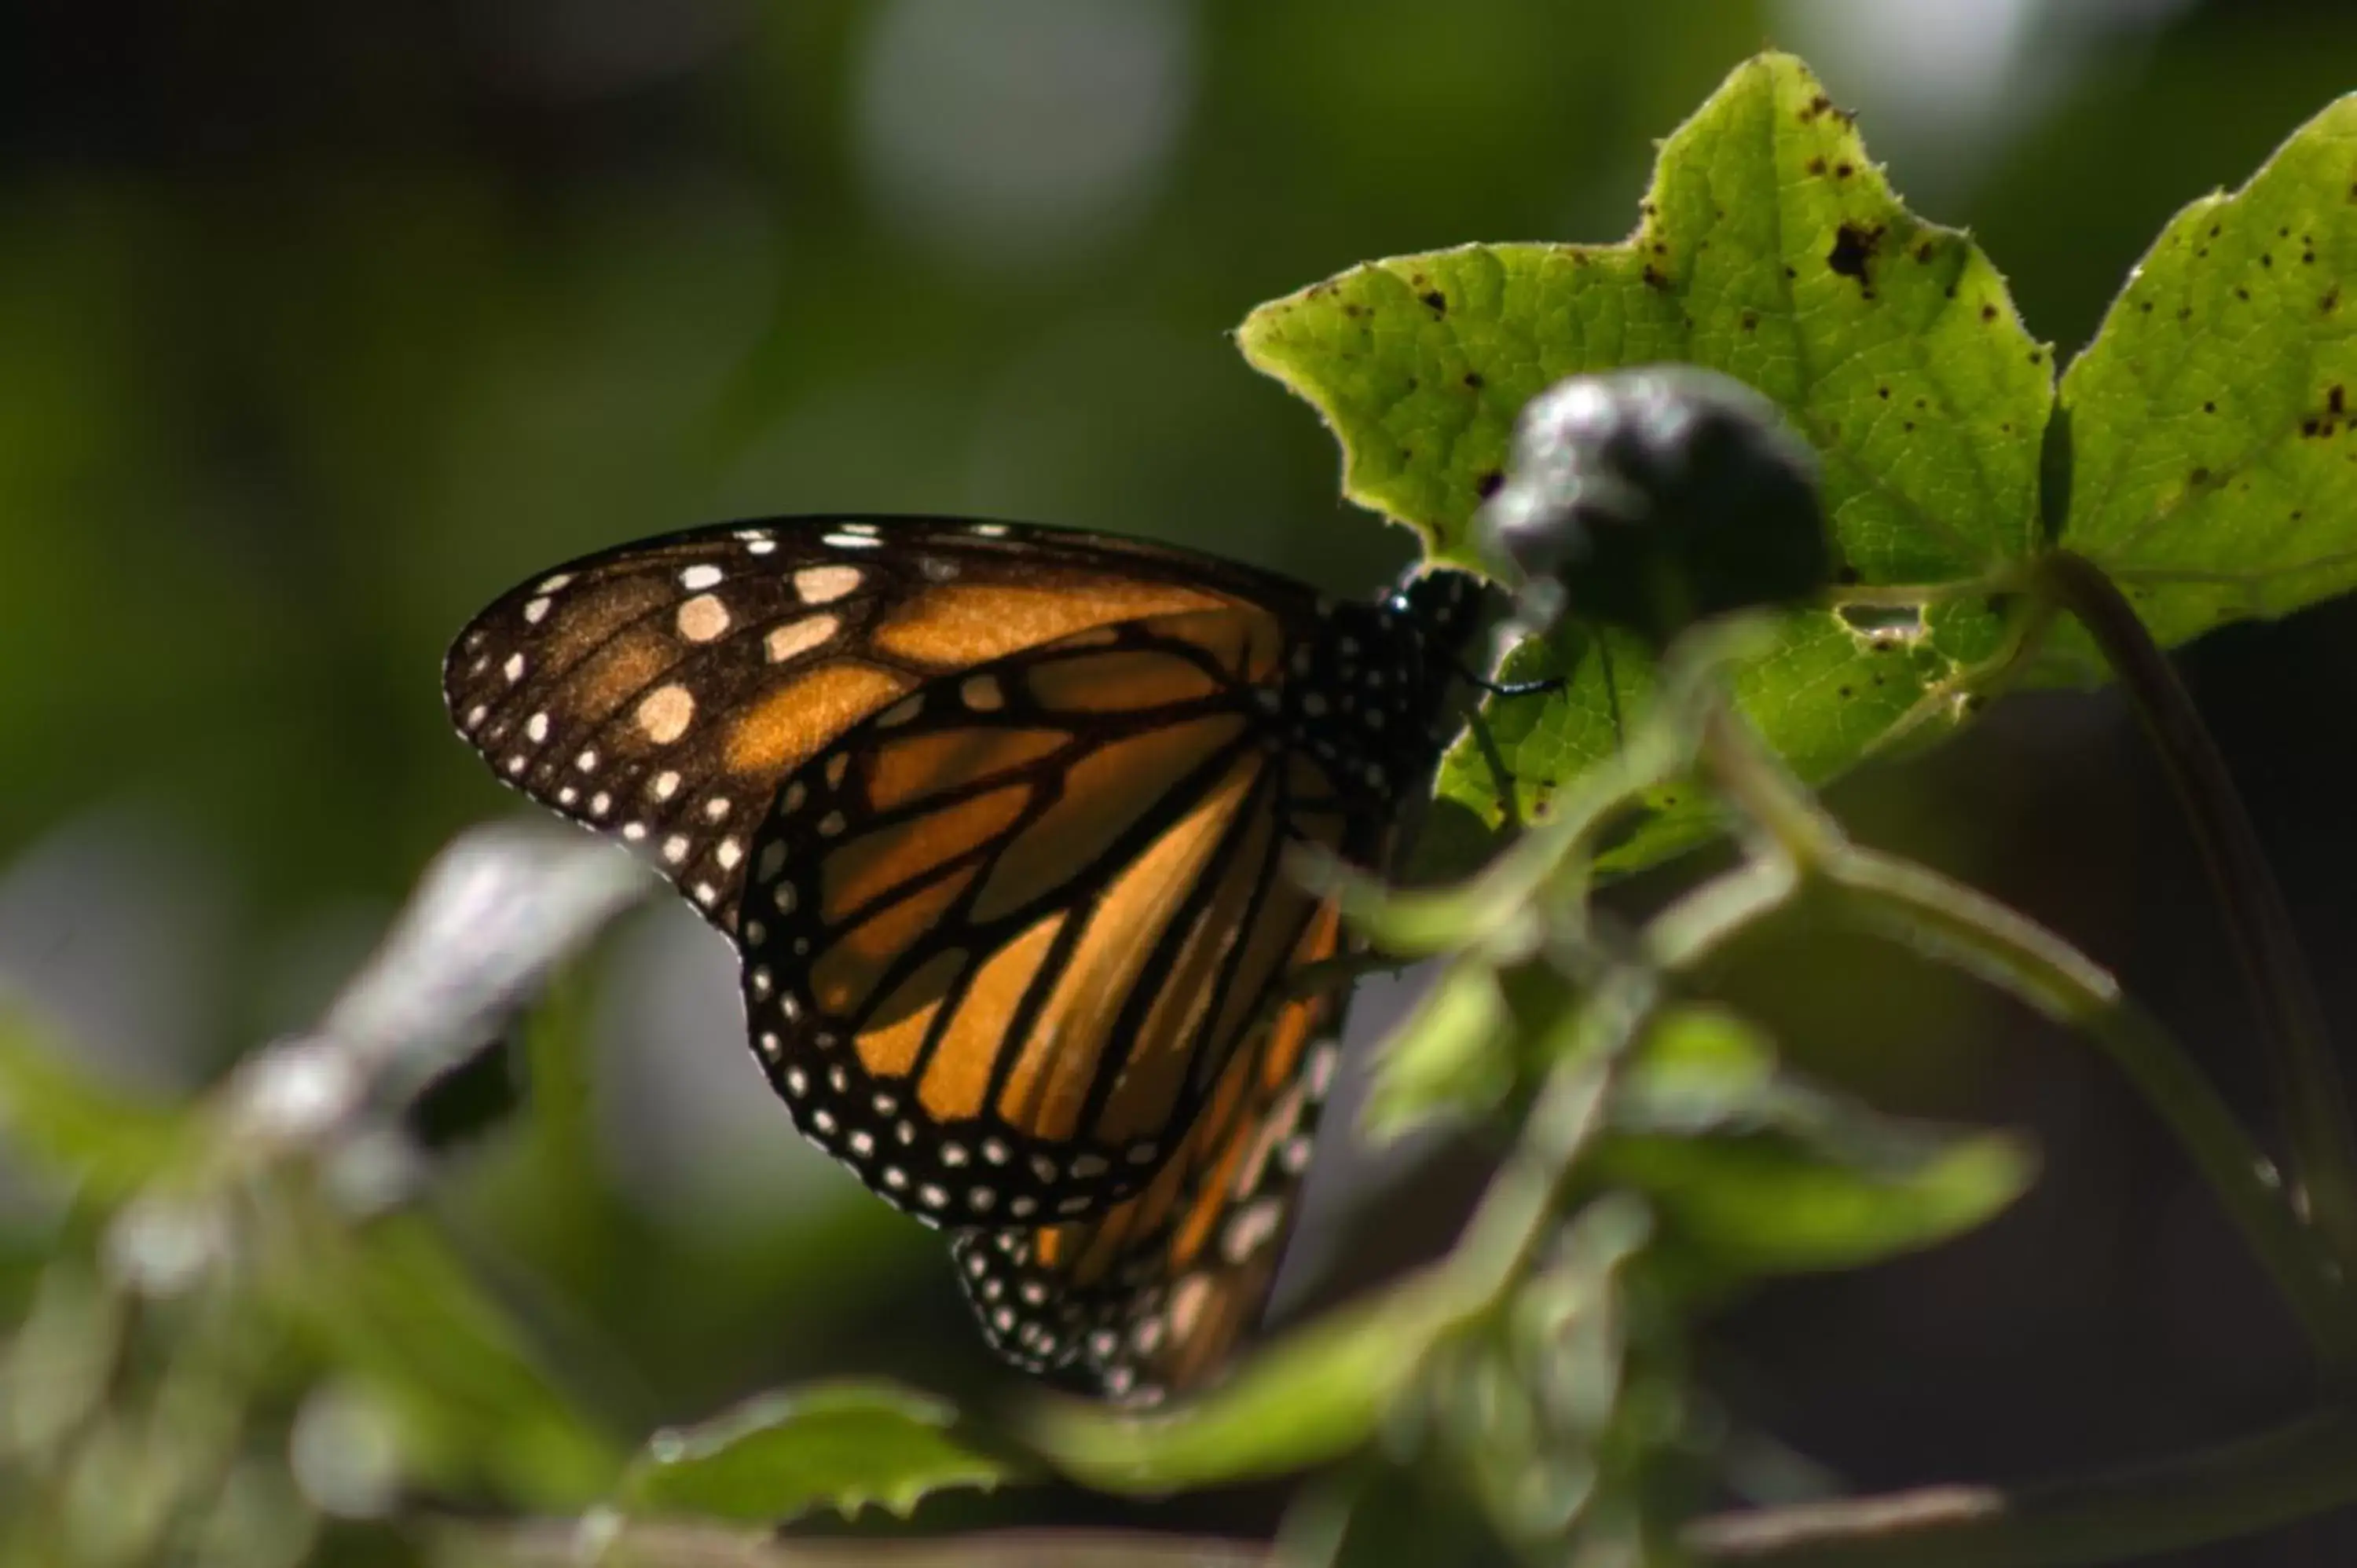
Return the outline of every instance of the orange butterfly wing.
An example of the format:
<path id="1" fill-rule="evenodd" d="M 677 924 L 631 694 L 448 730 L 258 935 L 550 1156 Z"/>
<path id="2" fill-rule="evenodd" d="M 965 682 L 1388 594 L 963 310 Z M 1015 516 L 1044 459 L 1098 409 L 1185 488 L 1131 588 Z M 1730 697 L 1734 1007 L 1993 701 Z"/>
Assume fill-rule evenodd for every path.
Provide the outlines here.
<path id="1" fill-rule="evenodd" d="M 1183 1144 L 1140 1195 L 1092 1219 L 1023 1231 L 968 1232 L 951 1244 L 959 1277 L 994 1348 L 1028 1370 L 1070 1370 L 1109 1397 L 1146 1403 L 1198 1387 L 1217 1371 L 1257 1323 L 1289 1232 L 1297 1191 L 1310 1163 L 1318 1113 L 1334 1071 L 1342 1004 L 1337 996 L 1316 996 L 1288 1002 L 1231 1061 Z M 1339 918 L 1323 907 L 1293 951 L 1289 970 L 1331 956 L 1340 950 Z"/>
<path id="2" fill-rule="evenodd" d="M 1331 1062 L 1338 1001 L 1278 999 L 1298 969 L 1340 950 L 1339 917 L 1283 875 L 1287 846 L 1307 841 L 1362 863 L 1380 856 L 1403 789 L 1437 755 L 1427 730 L 1475 599 L 1469 578 L 1424 577 L 1378 606 L 1326 604 L 1295 583 L 1198 554 L 1098 535 L 962 520 L 811 518 L 703 529 L 591 555 L 511 590 L 468 626 L 446 660 L 445 696 L 457 726 L 506 782 L 588 827 L 638 846 L 741 951 L 755 1049 L 801 1125 L 888 1198 L 937 1223 L 975 1227 L 952 1244 L 991 1342 L 1025 1366 L 1081 1368 L 1108 1392 L 1137 1398 L 1200 1383 L 1250 1328 L 1273 1275 Z"/>
<path id="3" fill-rule="evenodd" d="M 1352 821 L 1318 803 L 1288 804 L 1293 779 L 1265 693 L 1286 655 L 1284 628 L 1260 612 L 1212 610 L 1125 622 L 1007 656 L 877 714 L 789 779 L 756 843 L 742 924 L 748 1008 L 757 1050 L 803 1129 L 888 1198 L 936 1224 L 992 1226 L 1091 1212 L 1138 1188 L 1167 1161 L 1284 977 L 1284 958 L 1318 906 L 1282 872 L 1287 843 L 1311 833 L 1337 851 L 1363 850 L 1382 831 L 1376 812 Z"/>
<path id="4" fill-rule="evenodd" d="M 789 774 L 859 721 L 925 684 L 1019 649 L 1141 616 L 1303 602 L 1307 592 L 1277 577 L 1137 542 L 1016 525 L 953 521 L 813 518 L 700 529 L 589 555 L 511 589 L 463 628 L 444 662 L 445 702 L 457 727 L 506 783 L 576 822 L 640 848 L 715 925 L 732 932 L 750 832 Z"/>

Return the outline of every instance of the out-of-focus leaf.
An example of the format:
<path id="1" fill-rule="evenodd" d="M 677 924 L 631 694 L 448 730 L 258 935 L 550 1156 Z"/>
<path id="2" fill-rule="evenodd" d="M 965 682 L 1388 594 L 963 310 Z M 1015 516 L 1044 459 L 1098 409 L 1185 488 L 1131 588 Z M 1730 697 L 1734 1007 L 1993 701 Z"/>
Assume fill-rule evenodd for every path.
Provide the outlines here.
<path id="1" fill-rule="evenodd" d="M 2095 561 L 2122 584 L 2158 640 L 2173 644 L 2230 619 L 2281 616 L 2357 585 L 2357 93 L 2339 99 L 2291 136 L 2241 191 L 2197 199 L 2170 221 L 2119 296 L 2093 343 L 2069 368 L 2061 391 L 2072 456 L 2061 541 Z"/>
<path id="2" fill-rule="evenodd" d="M 2002 1134 L 1944 1135 L 1892 1121 L 1782 1079 L 1763 1077 L 1727 1020 L 1686 1025 L 1680 1046 L 1638 1069 L 1630 1097 L 1615 1106 L 1616 1133 L 1597 1150 L 1594 1170 L 1600 1181 L 1642 1191 L 1706 1273 L 1736 1277 L 1846 1268 L 1934 1244 L 1987 1220 L 2026 1189 L 2034 1176 L 2035 1158 L 2020 1140 Z"/>
<path id="3" fill-rule="evenodd" d="M 529 1508 L 574 1509 L 605 1495 L 620 1471 L 620 1453 L 564 1395 L 533 1360 L 508 1318 L 486 1298 L 427 1223 L 414 1215 L 392 1215 L 354 1230 L 341 1215 L 301 1193 L 280 1193 L 265 1240 L 272 1268 L 262 1283 L 264 1298 L 325 1363 L 384 1413 L 398 1434 L 406 1476 L 453 1490 L 480 1488 Z"/>
<path id="4" fill-rule="evenodd" d="M 1761 1031 L 1734 1013 L 1706 1004 L 1667 1008 L 1655 1021 L 1616 1086 L 1612 1112 L 1613 1125 L 1625 1132 L 1675 1133 L 1706 1132 L 1761 1114 L 1776 1090 L 1773 1045 Z"/>
<path id="5" fill-rule="evenodd" d="M 122 1201 L 170 1163 L 187 1138 L 188 1115 L 177 1109 L 137 1099 L 99 1081 L 73 1064 L 71 1048 L 4 994 L 0 996 L 0 1146 L 77 1184 L 96 1201 L 109 1205 Z"/>
<path id="6" fill-rule="evenodd" d="M 121 1298 L 88 1270 L 60 1262 L 44 1271 L 27 1313 L 0 1349 L 0 1462 L 40 1466 L 51 1459 L 56 1445 L 105 1399 L 107 1384 L 120 1355 L 124 1317 Z"/>
<path id="7" fill-rule="evenodd" d="M 1337 1457 L 1367 1442 L 1399 1394 L 1419 1373 L 1422 1359 L 1437 1337 L 1464 1316 L 1466 1306 L 1437 1274 L 1412 1279 L 1367 1301 L 1334 1312 L 1270 1345 L 1209 1393 L 1148 1414 L 1062 1400 L 1041 1404 L 1023 1433 L 1058 1467 L 1088 1485 L 1116 1491 L 1156 1493 L 1297 1471 Z"/>
<path id="8" fill-rule="evenodd" d="M 1501 474 L 1513 418 L 1528 398 L 1564 376 L 1677 360 L 1728 372 L 1773 398 L 1822 456 L 1825 509 L 1852 592 L 1877 601 L 1870 616 L 1808 609 L 1787 616 L 1779 645 L 1738 674 L 1738 700 L 1771 742 L 1811 783 L 1827 779 L 1878 748 L 1952 730 L 1999 660 L 2002 627 L 1982 596 L 2039 545 L 2039 446 L 2052 396 L 2049 353 L 2023 329 L 1999 275 L 1965 234 L 1921 220 L 1900 205 L 1845 115 L 1796 59 L 1770 53 L 1747 63 L 1663 145 L 1637 232 L 1620 245 L 1479 244 L 1368 264 L 1254 311 L 1239 333 L 1246 357 L 1319 408 L 1344 447 L 1347 495 L 1419 529 L 1437 559 L 1475 566 L 1468 524 Z M 1503 678 L 1566 677 L 1563 691 L 1491 704 L 1498 738 L 1531 806 L 1610 750 L 1650 683 L 1648 655 L 1631 638 L 1600 646 L 1587 629 L 1569 624 L 1548 643 L 1517 650 Z M 1629 867 L 1659 859 L 1712 831 L 1695 802 L 1667 801 L 1603 864 Z M 1500 811 L 1488 768 L 1467 745 L 1445 766 L 1440 790 L 1494 822 Z"/>
<path id="9" fill-rule="evenodd" d="M 955 1411 L 940 1400 L 889 1384 L 844 1383 L 767 1393 L 699 1425 L 658 1432 L 630 1467 L 619 1498 L 632 1514 L 680 1514 L 748 1522 L 780 1522 L 822 1506 L 853 1516 L 871 1501 L 904 1516 L 929 1494 L 950 1487 L 991 1488 L 1018 1474 L 1006 1460 L 984 1452 L 958 1432 Z"/>
<path id="10" fill-rule="evenodd" d="M 1436 1115 L 1476 1113 L 1496 1103 L 1512 1086 L 1512 1023 L 1495 971 L 1480 963 L 1452 965 L 1394 1030 L 1377 1053 L 1362 1122 L 1370 1136 L 1379 1141 L 1393 1139 Z"/>

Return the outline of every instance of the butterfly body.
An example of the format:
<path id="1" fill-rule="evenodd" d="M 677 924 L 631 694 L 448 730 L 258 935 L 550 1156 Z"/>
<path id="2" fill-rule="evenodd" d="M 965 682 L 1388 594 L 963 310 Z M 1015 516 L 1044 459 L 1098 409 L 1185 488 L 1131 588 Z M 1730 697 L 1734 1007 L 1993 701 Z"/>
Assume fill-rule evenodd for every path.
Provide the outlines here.
<path id="1" fill-rule="evenodd" d="M 1264 1295 L 1330 1065 L 1335 1000 L 1286 995 L 1287 976 L 1346 948 L 1336 911 L 1285 874 L 1297 845 L 1378 865 L 1438 752 L 1434 725 L 1475 600 L 1469 578 L 1425 575 L 1377 604 L 1329 602 L 1285 577 L 1138 542 L 1003 523 L 825 517 L 722 526 L 591 555 L 511 591 L 463 631 L 445 668 L 452 716 L 500 777 L 562 812 L 642 849 L 739 949 L 752 1046 L 799 1127 L 890 1202 L 957 1235 L 959 1271 L 994 1346 L 1027 1367 L 1072 1367 L 1116 1395 L 1198 1381 L 1245 1327 Z"/>

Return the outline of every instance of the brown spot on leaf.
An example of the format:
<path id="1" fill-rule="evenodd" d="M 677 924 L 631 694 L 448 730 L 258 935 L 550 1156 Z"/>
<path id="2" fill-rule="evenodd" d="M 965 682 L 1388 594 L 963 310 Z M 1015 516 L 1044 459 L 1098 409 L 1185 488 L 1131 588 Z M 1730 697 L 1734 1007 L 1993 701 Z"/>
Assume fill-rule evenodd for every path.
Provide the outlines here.
<path id="1" fill-rule="evenodd" d="M 2345 413 L 2345 386 L 2341 383 L 2336 383 L 2328 389 L 2327 399 L 2327 408 L 2330 414 L 2337 418 Z"/>
<path id="2" fill-rule="evenodd" d="M 1979 315 L 1982 321 L 1988 322 L 1996 320 L 1999 313 L 1993 304 L 1985 303 L 1981 308 Z"/>
<path id="3" fill-rule="evenodd" d="M 1438 290 L 1431 290 L 1420 295 L 1421 301 L 1438 316 L 1445 316 L 1448 308 L 1448 301 L 1444 293 Z"/>
<path id="4" fill-rule="evenodd" d="M 1855 279 L 1863 289 L 1869 286 L 1868 264 L 1886 233 L 1883 226 L 1863 227 L 1854 223 L 1844 223 L 1838 229 L 1835 244 L 1826 258 L 1828 267 L 1837 274 Z"/>
<path id="5" fill-rule="evenodd" d="M 1920 263 L 1928 263 L 1932 261 L 1936 253 L 1936 247 L 1931 240 L 1925 240 L 1917 246 L 1913 252 L 1915 260 Z"/>
<path id="6" fill-rule="evenodd" d="M 1845 180 L 1850 178 L 1856 171 L 1854 166 L 1846 161 L 1836 165 L 1834 171 L 1836 178 Z"/>
<path id="7" fill-rule="evenodd" d="M 2198 489 L 2210 483 L 2212 478 L 2211 471 L 2205 467 L 2196 467 L 2188 475 L 2188 485 Z"/>
<path id="8" fill-rule="evenodd" d="M 1485 386 L 1485 379 L 1479 371 L 1468 371 L 1461 378 L 1463 385 L 1469 389 L 1477 391 Z"/>
<path id="9" fill-rule="evenodd" d="M 1485 500 L 1496 493 L 1502 484 L 1504 477 L 1501 471 L 1493 468 L 1481 473 L 1475 480 L 1475 489 L 1478 496 Z"/>
<path id="10" fill-rule="evenodd" d="M 1645 285 L 1659 291 L 1666 291 L 1670 286 L 1670 279 L 1649 262 L 1641 270 L 1641 277 Z"/>
<path id="11" fill-rule="evenodd" d="M 2330 287 L 2319 302 L 2319 312 L 2323 314 L 2332 314 L 2337 310 L 2341 295 L 2340 286 L 2336 284 Z"/>
<path id="12" fill-rule="evenodd" d="M 1812 176 L 1822 177 L 1827 172 L 1827 163 L 1824 156 L 1820 156 L 1811 159 L 1805 166 L 1805 172 Z"/>
<path id="13" fill-rule="evenodd" d="M 1759 317 L 1756 312 L 1746 308 L 1739 317 L 1739 326 L 1741 330 L 1748 332 L 1755 330 L 1759 322 Z"/>

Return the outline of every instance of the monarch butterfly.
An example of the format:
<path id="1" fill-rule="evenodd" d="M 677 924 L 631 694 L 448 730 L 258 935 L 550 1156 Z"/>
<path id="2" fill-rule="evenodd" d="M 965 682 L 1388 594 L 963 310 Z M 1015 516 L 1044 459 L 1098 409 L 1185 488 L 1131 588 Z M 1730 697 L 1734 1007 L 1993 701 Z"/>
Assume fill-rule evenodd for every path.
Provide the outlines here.
<path id="1" fill-rule="evenodd" d="M 625 545 L 545 572 L 498 598 L 460 633 L 445 663 L 445 696 L 457 729 L 507 783 L 579 822 L 640 847 L 738 950 L 753 1050 L 801 1130 L 889 1202 L 951 1231 L 959 1274 L 993 1347 L 1024 1368 L 1071 1373 L 1109 1396 L 1143 1400 L 1201 1381 L 1251 1326 L 1269 1285 L 1333 1061 L 1339 1003 L 1286 992 L 1291 976 L 1349 945 L 1336 908 L 1284 873 L 1288 846 L 1308 843 L 1362 865 L 1386 857 L 1399 811 L 1437 757 L 1435 725 L 1477 603 L 1474 578 L 1448 571 L 1413 578 L 1378 603 L 1332 603 L 1295 581 L 1193 553 L 1119 538 L 995 521 L 825 516 L 719 525 Z"/>

